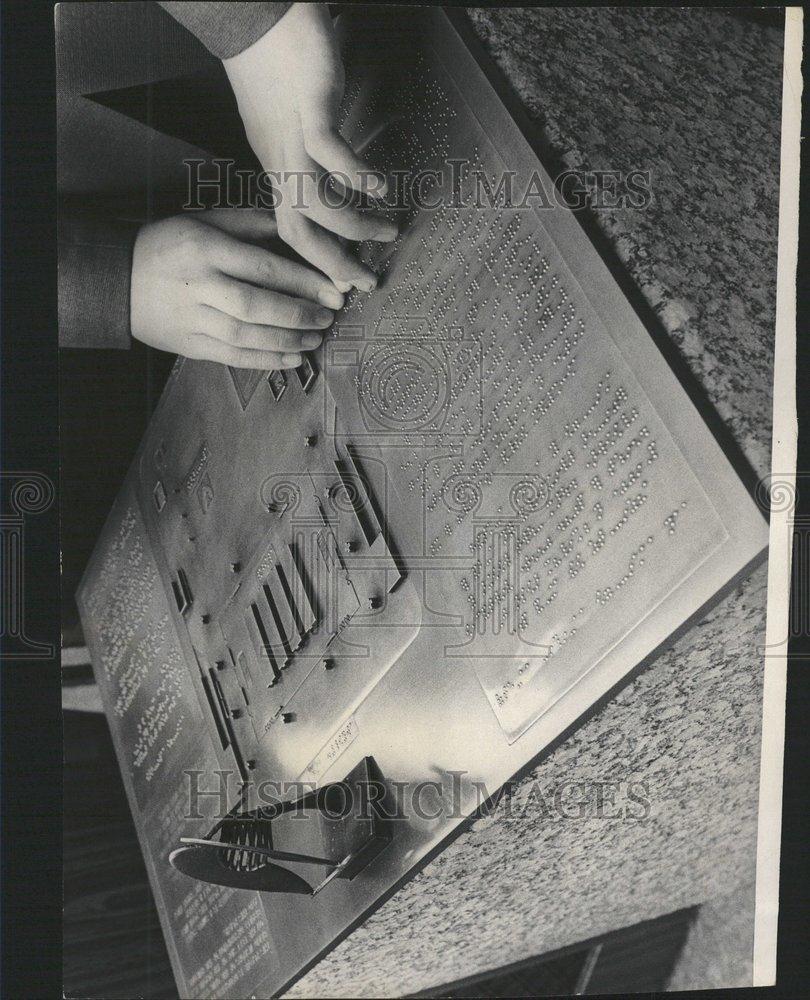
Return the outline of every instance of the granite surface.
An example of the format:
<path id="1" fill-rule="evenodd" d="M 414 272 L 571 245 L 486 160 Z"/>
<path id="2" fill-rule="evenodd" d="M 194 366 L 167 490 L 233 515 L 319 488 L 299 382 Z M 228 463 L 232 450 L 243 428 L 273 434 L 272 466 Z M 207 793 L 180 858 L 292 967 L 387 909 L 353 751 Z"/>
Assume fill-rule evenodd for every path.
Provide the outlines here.
<path id="1" fill-rule="evenodd" d="M 705 903 L 720 953 L 710 962 L 694 934 L 673 985 L 729 985 L 751 981 L 751 944 L 750 929 L 755 848 L 766 580 L 763 565 L 520 782 L 489 817 L 480 819 L 290 990 L 289 997 L 399 996 L 504 965 L 692 904 Z M 650 170 L 653 200 L 645 210 L 600 211 L 595 220 L 759 476 L 769 471 L 781 70 L 781 30 L 718 11 L 657 9 L 479 8 L 469 11 L 471 21 L 560 164 L 574 169 Z M 554 794 L 577 781 L 588 804 L 581 810 L 559 806 Z"/>

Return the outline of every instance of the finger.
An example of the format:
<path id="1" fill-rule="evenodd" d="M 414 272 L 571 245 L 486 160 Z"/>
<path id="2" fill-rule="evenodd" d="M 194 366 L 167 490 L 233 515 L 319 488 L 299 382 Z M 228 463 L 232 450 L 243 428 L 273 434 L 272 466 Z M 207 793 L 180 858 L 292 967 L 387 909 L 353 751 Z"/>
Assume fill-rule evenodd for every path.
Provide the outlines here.
<path id="1" fill-rule="evenodd" d="M 202 326 L 206 334 L 235 347 L 284 353 L 296 353 L 317 348 L 321 343 L 323 338 L 321 334 L 313 331 L 303 332 L 245 322 L 211 307 L 203 307 Z"/>
<path id="2" fill-rule="evenodd" d="M 352 203 L 351 189 L 346 187 L 350 179 L 346 174 L 332 176 L 333 186 L 329 184 L 330 177 L 311 157 L 304 146 L 300 145 L 291 150 L 296 168 L 290 177 L 282 183 L 282 198 L 285 205 L 290 206 L 325 229 L 347 239 L 356 241 L 371 240 L 390 243 L 398 237 L 398 227 L 394 222 L 372 212 L 359 212 Z M 278 215 L 283 215 L 284 210 L 280 204 Z"/>
<path id="3" fill-rule="evenodd" d="M 384 174 L 376 170 L 363 158 L 356 153 L 340 134 L 333 122 L 304 117 L 307 113 L 302 110 L 302 123 L 305 147 L 310 156 L 327 171 L 348 180 L 349 185 L 356 191 L 362 191 L 374 197 L 383 198 L 387 192 L 387 183 Z"/>
<path id="4" fill-rule="evenodd" d="M 206 288 L 202 304 L 211 306 L 237 319 L 256 324 L 294 329 L 325 329 L 334 321 L 334 314 L 331 310 L 306 300 L 245 283 L 222 274 Z"/>
<path id="5" fill-rule="evenodd" d="M 285 210 L 279 217 L 280 235 L 301 257 L 323 272 L 339 287 L 344 288 L 348 285 L 353 285 L 368 293 L 377 286 L 377 276 L 370 268 L 351 254 L 340 242 L 338 238 L 298 212 Z"/>
<path id="6" fill-rule="evenodd" d="M 357 241 L 372 240 L 380 242 L 392 242 L 398 237 L 398 227 L 394 222 L 372 212 L 360 212 L 345 200 L 345 193 L 341 188 L 329 190 L 324 187 L 325 174 L 319 184 L 317 194 L 314 198 L 309 199 L 307 205 L 301 210 L 304 215 L 325 229 L 347 239 Z"/>
<path id="7" fill-rule="evenodd" d="M 217 264 L 223 272 L 235 278 L 296 297 L 307 299 L 334 310 L 342 308 L 345 296 L 322 274 L 302 264 L 288 260 L 270 251 L 234 240 L 224 240 L 217 250 Z"/>
<path id="8" fill-rule="evenodd" d="M 266 209 L 250 208 L 215 208 L 200 213 L 196 216 L 199 220 L 234 236 L 253 241 L 262 241 L 277 237 L 277 229 L 275 214 Z"/>
<path id="9" fill-rule="evenodd" d="M 263 371 L 277 370 L 283 368 L 297 368 L 302 362 L 302 355 L 296 352 L 283 354 L 271 351 L 243 349 L 226 344 L 219 340 L 199 333 L 193 337 L 184 356 L 191 358 L 212 361 L 235 367 Z"/>

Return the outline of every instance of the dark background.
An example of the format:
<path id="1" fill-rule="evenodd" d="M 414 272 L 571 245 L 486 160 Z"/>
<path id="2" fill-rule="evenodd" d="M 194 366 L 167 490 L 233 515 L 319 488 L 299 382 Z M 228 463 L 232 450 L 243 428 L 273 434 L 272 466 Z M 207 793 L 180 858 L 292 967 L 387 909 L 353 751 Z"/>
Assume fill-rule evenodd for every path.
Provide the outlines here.
<path id="1" fill-rule="evenodd" d="M 53 6 L 36 0 L 6 0 L 2 8 L 2 392 L 2 469 L 7 472 L 34 470 L 59 483 L 55 274 L 56 225 L 53 45 Z M 62 734 L 59 662 L 55 661 L 16 662 L 4 658 L 0 668 L 2 798 L 2 995 L 8 998 L 62 996 Z M 795 641 L 789 673 L 778 987 L 755 995 L 803 996 L 810 977 L 810 950 L 807 939 L 808 835 L 807 761 L 810 757 L 808 659 L 798 659 L 800 641 Z M 59 648 L 59 562 L 58 507 L 55 503 L 27 525 L 25 615 L 30 634 Z M 808 246 L 808 154 L 804 150 L 801 261 L 799 280 L 799 401 L 810 400 Z M 122 381 L 118 411 L 107 401 L 97 415 L 135 446 L 141 432 L 125 397 L 135 389 Z M 128 458 L 100 456 L 98 493 L 91 506 L 101 508 L 105 489 L 118 489 Z M 140 369 L 128 362 L 132 379 L 160 380 L 145 355 Z M 805 433 L 800 443 L 799 470 L 810 470 L 810 447 Z M 804 576 L 795 597 L 806 602 L 810 580 Z M 799 497 L 803 515 L 808 516 L 810 496 Z M 68 450 L 81 444 L 71 435 Z M 82 392 L 82 380 L 77 376 L 75 392 Z M 148 397 L 142 412 L 144 423 L 150 403 Z M 80 789 L 68 789 L 72 797 L 80 795 Z"/>

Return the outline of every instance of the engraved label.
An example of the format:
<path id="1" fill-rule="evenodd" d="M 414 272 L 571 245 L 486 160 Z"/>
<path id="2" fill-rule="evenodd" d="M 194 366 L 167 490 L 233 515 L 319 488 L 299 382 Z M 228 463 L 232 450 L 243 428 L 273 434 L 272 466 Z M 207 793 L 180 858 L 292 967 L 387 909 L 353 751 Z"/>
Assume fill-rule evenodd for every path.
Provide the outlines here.
<path id="1" fill-rule="evenodd" d="M 209 453 L 207 443 L 203 442 L 195 458 L 192 466 L 186 478 L 185 483 L 186 492 L 190 495 L 194 493 L 200 481 L 208 461 Z"/>
<path id="2" fill-rule="evenodd" d="M 317 778 L 328 770 L 354 741 L 360 733 L 356 719 L 353 715 L 341 727 L 310 763 L 304 771 L 300 778 Z"/>
<path id="3" fill-rule="evenodd" d="M 189 985 L 192 996 L 222 997 L 234 994 L 234 989 L 241 980 L 248 976 L 252 969 L 273 951 L 263 908 L 257 895 L 228 922 L 217 934 L 217 944 L 205 960 L 190 978 Z"/>
<path id="4" fill-rule="evenodd" d="M 259 582 L 263 581 L 271 571 L 277 560 L 275 550 L 272 544 L 269 545 L 256 567 L 255 573 L 256 577 Z"/>
<path id="5" fill-rule="evenodd" d="M 166 773 L 169 761 L 174 761 L 187 745 L 199 718 L 199 704 L 177 641 L 168 606 L 138 513 L 132 508 L 127 510 L 106 551 L 97 576 L 86 595 L 87 609 L 92 608 L 92 625 L 88 627 L 88 640 L 93 647 L 97 674 L 111 720 L 126 749 L 130 773 L 139 803 L 145 801 L 156 778 Z"/>

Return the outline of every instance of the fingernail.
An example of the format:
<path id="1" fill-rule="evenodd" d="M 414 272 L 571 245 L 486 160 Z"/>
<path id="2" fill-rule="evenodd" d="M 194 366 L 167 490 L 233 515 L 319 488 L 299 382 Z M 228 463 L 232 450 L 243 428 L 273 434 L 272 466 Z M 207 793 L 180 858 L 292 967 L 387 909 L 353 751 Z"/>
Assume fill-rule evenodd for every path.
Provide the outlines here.
<path id="1" fill-rule="evenodd" d="M 346 282 L 335 280 L 333 283 L 338 290 L 342 293 L 346 294 L 351 290 L 352 286 L 351 282 Z"/>
<path id="2" fill-rule="evenodd" d="M 321 326 L 330 326 L 334 319 L 334 314 L 331 310 L 325 309 L 319 309 L 316 313 L 316 322 Z"/>
<path id="3" fill-rule="evenodd" d="M 369 292 L 373 291 L 377 286 L 377 278 L 365 278 L 365 277 L 355 281 L 355 287 L 362 291 Z"/>
<path id="4" fill-rule="evenodd" d="M 302 355 L 299 353 L 287 353 L 282 356 L 282 363 L 288 367 L 297 367 L 301 365 L 302 361 Z"/>
<path id="5" fill-rule="evenodd" d="M 334 310 L 338 310 L 342 308 L 344 303 L 344 294 L 336 288 L 327 288 L 321 290 L 318 294 L 318 300 L 324 305 Z"/>
<path id="6" fill-rule="evenodd" d="M 380 226 L 375 240 L 382 242 L 392 242 L 398 237 L 398 228 L 394 222 L 385 222 Z"/>
<path id="7" fill-rule="evenodd" d="M 302 338 L 302 347 L 307 350 L 316 348 L 322 343 L 322 335 L 315 333 L 305 333 Z"/>

